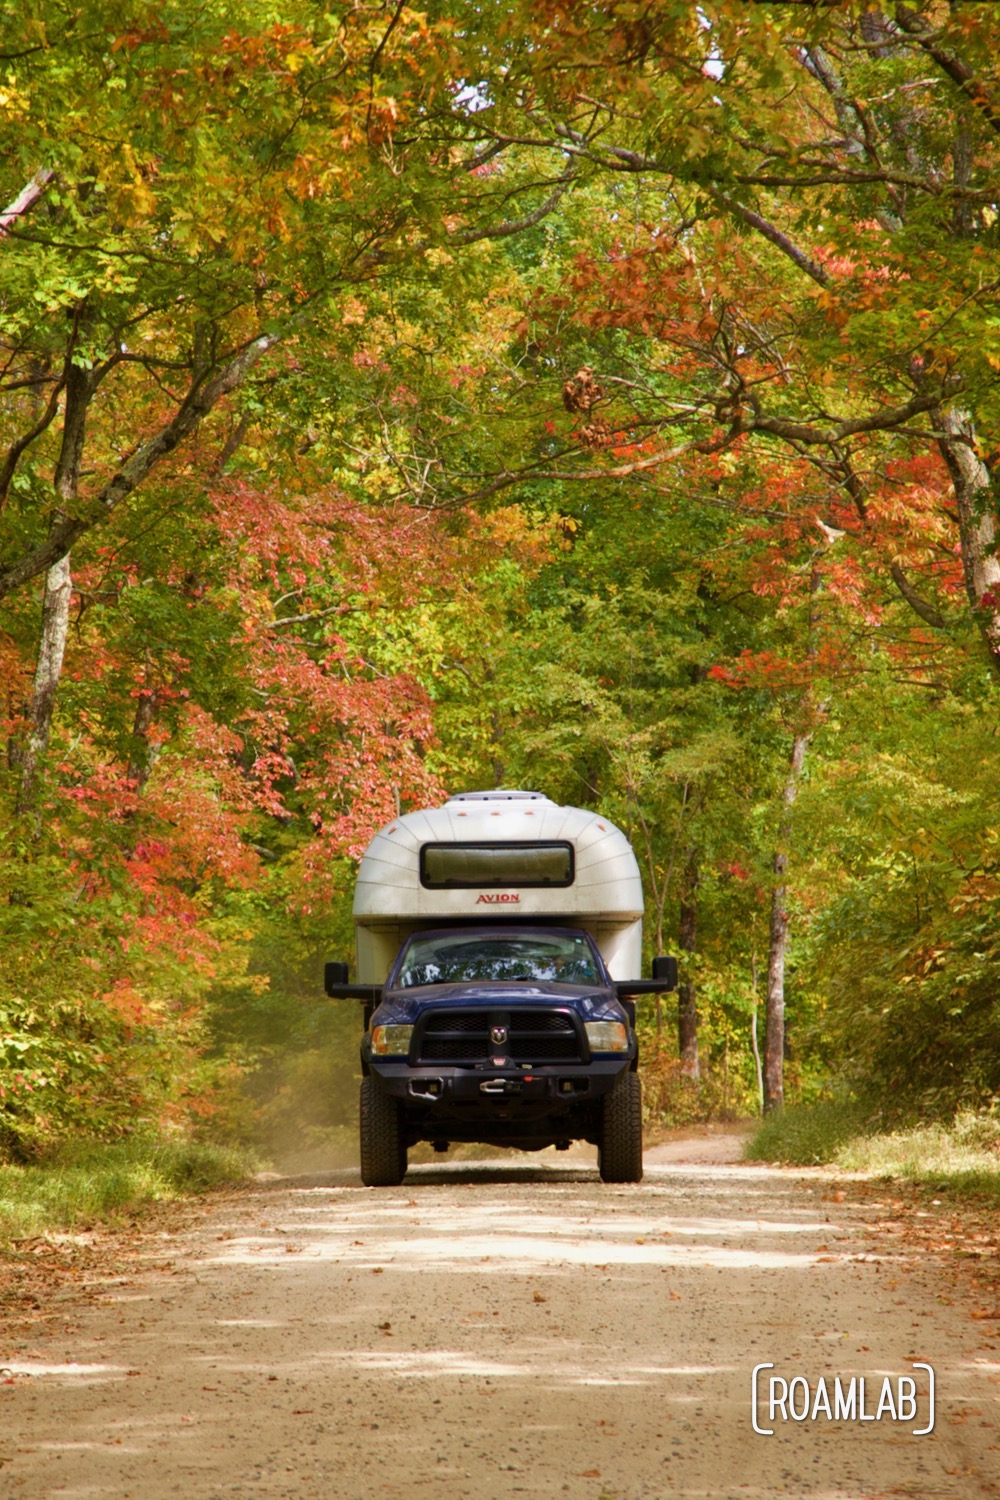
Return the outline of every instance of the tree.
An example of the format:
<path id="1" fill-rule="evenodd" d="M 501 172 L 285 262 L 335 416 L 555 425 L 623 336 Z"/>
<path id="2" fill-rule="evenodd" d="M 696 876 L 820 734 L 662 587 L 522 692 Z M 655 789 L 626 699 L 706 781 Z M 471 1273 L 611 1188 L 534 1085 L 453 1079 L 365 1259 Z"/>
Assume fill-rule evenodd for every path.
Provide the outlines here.
<path id="1" fill-rule="evenodd" d="M 991 258 L 996 234 L 996 24 L 969 6 L 752 6 L 736 3 L 512 7 L 302 11 L 268 0 L 233 13 L 217 0 L 197 11 L 21 11 L 0 138 L 0 586 L 2 618 L 5 1010 L 0 1124 L 25 1148 L 87 1118 L 111 1058 L 126 1059 L 100 1129 L 206 1101 L 234 1058 L 283 1099 L 300 1063 L 278 1061 L 279 1036 L 308 1053 L 320 1031 L 295 1016 L 322 942 L 345 924 L 352 858 L 378 824 L 453 787 L 524 781 L 624 824 L 643 863 L 651 941 L 683 959 L 676 1047 L 662 1009 L 640 1018 L 664 1067 L 690 1102 L 752 1096 L 756 974 L 768 949 L 767 1104 L 819 1083 L 839 1059 L 857 1088 L 871 1079 L 897 1099 L 982 1100 L 994 1084 L 996 833 L 990 786 L 1000 588 L 992 473 L 999 417 Z M 913 1023 L 922 1037 L 901 1063 L 897 1038 Z M 954 1016 L 975 1045 L 961 1057 Z"/>
<path id="2" fill-rule="evenodd" d="M 31 805 L 37 759 L 47 741 L 65 637 L 71 548 L 140 506 L 151 476 L 219 409 L 233 415 L 216 440 L 223 467 L 245 435 L 249 411 L 232 405 L 249 383 L 294 383 L 306 350 L 331 322 L 350 316 L 351 298 L 395 263 L 432 255 L 441 242 L 467 243 L 517 232 L 506 204 L 539 199 L 528 220 L 547 212 L 552 194 L 531 167 L 510 163 L 502 193 L 478 179 L 468 113 L 454 103 L 460 64 L 450 16 L 433 21 L 403 8 L 339 17 L 264 4 L 234 22 L 224 4 L 153 20 L 141 5 L 109 17 L 99 6 L 57 14 L 47 23 L 24 11 L 24 46 L 13 51 L 6 139 L 0 138 L 0 162 L 11 191 L 30 170 L 30 182 L 9 201 L 0 230 L 4 272 L 0 432 L 0 599 L 43 574 L 48 580 L 37 680 L 29 703 L 21 804 Z"/>
<path id="3" fill-rule="evenodd" d="M 582 282 L 606 294 L 625 299 L 698 367 L 697 395 L 685 402 L 643 383 L 629 393 L 631 422 L 649 438 L 641 468 L 676 464 L 692 451 L 728 450 L 746 440 L 787 443 L 811 463 L 868 528 L 870 497 L 880 491 L 888 455 L 939 448 L 954 480 L 956 524 L 975 619 L 994 664 L 993 505 L 988 479 L 996 412 L 989 253 L 996 231 L 996 51 L 992 14 L 935 4 L 874 12 L 862 5 L 786 7 L 781 13 L 727 1 L 696 8 L 662 1 L 636 17 L 631 7 L 612 1 L 589 12 L 586 30 L 559 4 L 521 16 L 521 34 L 544 32 L 546 46 L 502 54 L 477 123 L 498 148 L 516 140 L 571 157 L 583 179 L 603 177 L 633 186 L 636 214 L 650 213 L 650 248 L 581 254 Z M 945 620 L 906 575 L 905 557 L 885 549 L 888 575 L 926 624 Z M 603 65 L 599 81 L 586 64 L 599 51 Z"/>

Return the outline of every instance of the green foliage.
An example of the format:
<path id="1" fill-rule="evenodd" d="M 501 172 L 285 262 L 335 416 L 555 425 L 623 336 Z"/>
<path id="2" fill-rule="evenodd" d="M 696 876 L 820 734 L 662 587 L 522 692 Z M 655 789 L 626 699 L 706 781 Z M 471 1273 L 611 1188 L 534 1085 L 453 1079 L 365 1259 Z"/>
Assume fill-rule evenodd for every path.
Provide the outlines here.
<path id="1" fill-rule="evenodd" d="M 355 1152 L 344 1144 L 356 1129 L 361 1011 L 357 1002 L 327 999 L 322 993 L 321 976 L 326 958 L 348 958 L 354 950 L 348 890 L 316 916 L 291 919 L 275 901 L 268 906 L 255 899 L 242 916 L 251 939 L 246 974 L 242 981 L 214 992 L 205 1011 L 207 1057 L 236 1066 L 214 1089 L 215 1112 L 200 1125 L 201 1135 L 255 1149 L 279 1163 L 305 1159 L 311 1151 L 318 1162 L 324 1148 L 329 1162 L 352 1159 Z M 350 885 L 350 869 L 343 871 L 345 889 Z"/>
<path id="2" fill-rule="evenodd" d="M 6 922 L 4 940 L 9 961 L 0 1009 L 0 1158 L 28 1160 L 57 1141 L 83 1133 L 110 1138 L 157 1121 L 166 1102 L 182 1089 L 190 1071 L 185 1055 L 183 1028 L 155 1025 L 152 1014 L 138 1019 L 126 992 L 94 993 L 93 974 L 95 929 L 90 927 L 80 934 L 90 948 L 85 954 L 66 942 L 52 941 L 52 930 L 42 930 L 28 951 L 18 942 L 24 925 Z"/>
<path id="3" fill-rule="evenodd" d="M 0 1165 L 0 1241 L 18 1240 L 61 1229 L 86 1228 L 96 1223 L 119 1220 L 154 1202 L 162 1202 L 244 1181 L 253 1169 L 253 1160 L 246 1154 L 217 1146 L 138 1135 L 126 1142 L 110 1145 L 80 1141 L 49 1154 L 32 1166 Z"/>
<path id="4" fill-rule="evenodd" d="M 789 1165 L 819 1165 L 839 1161 L 841 1150 L 861 1137 L 870 1124 L 870 1113 L 856 1101 L 842 1098 L 803 1106 L 795 1106 L 772 1112 L 766 1115 L 746 1144 L 744 1154 L 748 1160 L 775 1161 Z"/>
<path id="5" fill-rule="evenodd" d="M 1000 1124 L 995 1109 L 985 1112 L 961 1111 L 950 1124 L 919 1125 L 886 1133 L 859 1104 L 842 1101 L 778 1112 L 767 1117 L 745 1146 L 746 1159 L 797 1165 L 828 1165 L 881 1178 L 908 1181 L 936 1191 L 951 1191 L 962 1196 L 1000 1202 Z"/>
<path id="6" fill-rule="evenodd" d="M 945 1120 L 1000 1093 L 1000 862 L 995 804 L 994 488 L 955 499 L 961 457 L 996 467 L 1000 427 L 995 281 L 997 145 L 980 106 L 998 90 L 996 25 L 984 9 L 939 8 L 942 41 L 977 85 L 956 91 L 904 22 L 859 6 L 748 7 L 739 0 L 594 4 L 582 19 L 562 5 L 328 11 L 272 0 L 45 11 L 11 0 L 0 121 L 0 205 L 35 181 L 38 199 L 0 235 L 0 473 L 0 672 L 6 757 L 0 767 L 0 1155 L 26 1159 L 84 1131 L 106 1138 L 189 1122 L 221 1139 L 332 1143 L 354 1113 L 357 1013 L 317 998 L 322 959 L 349 956 L 352 861 L 381 822 L 457 788 L 521 783 L 603 812 L 627 829 L 644 868 L 649 946 L 677 949 L 682 900 L 698 910 L 680 962 L 700 1004 L 702 1085 L 678 1076 L 672 1002 L 644 1025 L 648 1109 L 675 1120 L 756 1107 L 750 1019 L 762 1008 L 776 852 L 788 857 L 788 1092 L 807 1101 L 835 1088 Z M 24 756 L 38 722 L 39 587 L 53 539 L 72 549 L 74 592 L 62 676 L 35 786 L 25 796 Z M 793 817 L 783 796 L 793 735 L 810 735 Z M 969 432 L 949 449 L 942 433 L 960 405 Z M 157 461 L 124 483 L 154 437 Z"/>
<path id="7" fill-rule="evenodd" d="M 810 865 L 800 951 L 803 974 L 820 997 L 812 1025 L 813 1042 L 851 1078 L 867 1080 L 881 1092 L 885 1109 L 904 1116 L 918 1105 L 925 1113 L 948 1118 L 960 1107 L 986 1105 L 1000 1090 L 1000 1011 L 996 1003 L 1000 973 L 997 947 L 998 879 L 992 762 L 995 731 L 981 695 L 941 695 L 931 715 L 874 669 L 866 689 L 845 701 L 842 724 L 827 726 L 818 747 L 822 765 L 802 795 L 802 856 Z"/>

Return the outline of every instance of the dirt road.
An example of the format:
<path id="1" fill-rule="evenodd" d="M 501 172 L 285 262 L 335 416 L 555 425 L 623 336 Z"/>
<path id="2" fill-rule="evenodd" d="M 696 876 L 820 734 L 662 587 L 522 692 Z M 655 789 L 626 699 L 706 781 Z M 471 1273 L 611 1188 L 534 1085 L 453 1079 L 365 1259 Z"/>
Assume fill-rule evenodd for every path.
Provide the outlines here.
<path id="1" fill-rule="evenodd" d="M 93 1306 L 69 1306 L 67 1324 L 3 1354 L 0 1495 L 94 1500 L 239 1497 L 363 1497 L 442 1493 L 450 1497 L 615 1500 L 677 1496 L 734 1500 L 774 1495 L 932 1500 L 1000 1495 L 1000 1338 L 973 1298 L 893 1230 L 891 1193 L 862 1200 L 824 1175 L 727 1164 L 716 1141 L 692 1150 L 670 1145 L 651 1150 L 641 1186 L 603 1187 L 592 1167 L 556 1156 L 414 1168 L 398 1190 L 362 1190 L 354 1173 L 265 1184 L 200 1209 L 181 1234 L 145 1245 L 144 1260 L 122 1283 L 105 1285 Z M 857 1392 L 863 1375 L 867 1415 L 882 1401 L 881 1420 L 829 1419 L 818 1390 Z M 768 1409 L 769 1380 L 804 1381 L 792 1391 L 791 1409 L 811 1404 L 801 1421 Z M 913 1436 L 929 1415 L 928 1375 L 913 1362 L 926 1360 L 936 1371 L 936 1425 L 931 1435 Z M 898 1378 L 914 1378 L 918 1412 L 905 1421 L 906 1397 Z M 751 1404 L 752 1371 L 760 1364 L 764 1401 Z"/>

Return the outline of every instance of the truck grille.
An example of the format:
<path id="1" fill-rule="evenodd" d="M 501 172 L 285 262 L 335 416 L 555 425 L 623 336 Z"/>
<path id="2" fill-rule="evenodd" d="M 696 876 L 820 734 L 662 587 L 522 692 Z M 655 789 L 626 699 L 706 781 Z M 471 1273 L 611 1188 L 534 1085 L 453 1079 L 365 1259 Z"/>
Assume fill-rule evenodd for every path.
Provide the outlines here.
<path id="1" fill-rule="evenodd" d="M 448 1062 L 473 1065 L 502 1054 L 518 1063 L 542 1064 L 583 1061 L 581 1040 L 570 1014 L 558 1011 L 525 1009 L 507 1012 L 444 1010 L 430 1013 L 426 1018 L 418 1046 L 420 1063 Z M 508 1033 L 506 1043 L 494 1045 L 490 1038 L 491 1026 L 506 1025 Z"/>

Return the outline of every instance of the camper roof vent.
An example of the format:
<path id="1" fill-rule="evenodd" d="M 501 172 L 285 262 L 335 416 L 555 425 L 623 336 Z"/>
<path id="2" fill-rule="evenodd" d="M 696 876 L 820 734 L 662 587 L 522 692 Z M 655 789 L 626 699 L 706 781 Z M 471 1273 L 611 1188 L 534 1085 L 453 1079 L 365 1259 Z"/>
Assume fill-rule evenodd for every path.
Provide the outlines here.
<path id="1" fill-rule="evenodd" d="M 449 803 L 460 802 L 508 801 L 530 801 L 546 803 L 550 803 L 551 799 L 540 793 L 532 791 L 499 788 L 491 790 L 467 792 L 455 795 L 448 799 Z"/>

